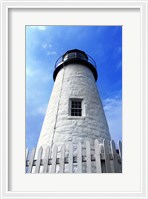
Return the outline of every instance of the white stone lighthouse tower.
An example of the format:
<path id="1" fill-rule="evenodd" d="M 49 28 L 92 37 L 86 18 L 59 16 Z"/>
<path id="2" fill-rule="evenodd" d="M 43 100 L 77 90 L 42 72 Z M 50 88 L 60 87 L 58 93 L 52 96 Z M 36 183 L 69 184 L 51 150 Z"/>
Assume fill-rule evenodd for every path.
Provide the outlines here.
<path id="1" fill-rule="evenodd" d="M 66 52 L 63 56 L 59 58 L 55 65 L 55 68 L 53 76 L 55 82 L 51 96 L 49 102 L 47 110 L 40 135 L 38 143 L 38 147 L 47 145 L 51 147 L 55 144 L 58 146 L 71 142 L 75 145 L 80 141 L 82 142 L 86 140 L 90 141 L 92 144 L 95 139 L 98 139 L 101 143 L 104 139 L 109 140 L 111 139 L 107 122 L 97 87 L 96 82 L 98 76 L 95 63 L 93 59 L 83 51 L 77 49 L 73 49 Z"/>

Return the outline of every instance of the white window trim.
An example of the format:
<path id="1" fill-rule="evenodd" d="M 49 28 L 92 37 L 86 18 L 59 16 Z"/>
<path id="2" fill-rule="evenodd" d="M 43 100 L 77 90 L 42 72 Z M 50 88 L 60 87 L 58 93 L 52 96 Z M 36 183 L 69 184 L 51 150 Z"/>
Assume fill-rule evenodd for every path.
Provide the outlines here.
<path id="1" fill-rule="evenodd" d="M 68 119 L 85 119 L 85 117 L 84 112 L 85 114 L 84 106 L 84 102 L 83 98 L 71 98 L 69 99 L 68 108 Z M 81 114 L 83 115 L 79 116 L 71 116 L 71 102 L 73 101 L 77 100 L 75 101 L 81 101 L 81 107 L 82 111 Z"/>

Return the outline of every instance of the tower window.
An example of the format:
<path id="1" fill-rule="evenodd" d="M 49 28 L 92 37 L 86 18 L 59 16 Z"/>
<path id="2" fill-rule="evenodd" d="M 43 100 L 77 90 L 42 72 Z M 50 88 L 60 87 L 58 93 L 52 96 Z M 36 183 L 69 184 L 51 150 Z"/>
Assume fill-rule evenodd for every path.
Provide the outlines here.
<path id="1" fill-rule="evenodd" d="M 73 116 L 82 116 L 82 100 L 80 99 L 71 99 L 70 102 L 70 115 Z"/>

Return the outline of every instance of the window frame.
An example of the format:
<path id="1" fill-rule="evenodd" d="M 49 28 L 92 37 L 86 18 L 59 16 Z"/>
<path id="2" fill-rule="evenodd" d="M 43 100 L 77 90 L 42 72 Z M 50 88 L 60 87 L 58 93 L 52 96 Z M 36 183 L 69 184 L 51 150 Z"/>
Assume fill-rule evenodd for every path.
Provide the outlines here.
<path id="1" fill-rule="evenodd" d="M 73 117 L 76 118 L 82 118 L 84 116 L 83 111 L 84 113 L 83 107 L 84 109 L 83 104 L 83 99 L 81 98 L 70 98 L 69 101 L 69 116 L 73 118 Z M 75 101 L 81 102 L 81 108 L 73 108 L 73 110 L 81 110 L 81 115 L 72 115 L 72 102 Z"/>

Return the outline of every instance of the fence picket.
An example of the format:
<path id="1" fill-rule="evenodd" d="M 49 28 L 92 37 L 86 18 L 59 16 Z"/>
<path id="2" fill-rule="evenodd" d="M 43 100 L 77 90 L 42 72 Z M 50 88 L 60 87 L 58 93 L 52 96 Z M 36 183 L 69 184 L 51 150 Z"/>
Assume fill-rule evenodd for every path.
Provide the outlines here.
<path id="1" fill-rule="evenodd" d="M 76 172 L 81 173 L 82 173 L 82 146 L 80 142 L 79 141 L 77 148 L 77 154 L 78 152 L 77 157 L 77 166 L 78 168 L 77 167 L 78 171 Z"/>
<path id="2" fill-rule="evenodd" d="M 73 173 L 73 146 L 71 142 L 69 145 L 69 156 L 68 160 L 69 164 L 69 173 Z"/>
<path id="3" fill-rule="evenodd" d="M 29 152 L 28 147 L 26 150 L 26 174 L 27 172 L 27 168 L 28 170 L 27 163 Z"/>
<path id="4" fill-rule="evenodd" d="M 32 172 L 32 168 L 33 166 L 35 153 L 36 149 L 34 148 L 33 148 L 30 155 L 29 162 L 28 171 L 26 172 L 31 173 Z"/>
<path id="5" fill-rule="evenodd" d="M 100 147 L 99 142 L 96 138 L 95 143 L 95 153 L 96 167 L 96 171 L 97 173 L 101 173 L 102 172 L 101 168 L 101 164 L 100 153 Z"/>
<path id="6" fill-rule="evenodd" d="M 57 151 L 57 147 L 58 146 L 54 145 L 53 152 L 52 162 L 51 169 L 51 173 L 55 173 L 56 171 L 56 161 Z"/>
<path id="7" fill-rule="evenodd" d="M 108 142 L 106 141 L 108 140 L 104 140 L 103 143 L 104 150 L 105 162 L 106 173 L 111 173 L 110 159 L 109 152 L 109 148 L 110 146 Z"/>
<path id="8" fill-rule="evenodd" d="M 91 173 L 91 155 L 90 146 L 90 142 L 88 141 L 86 141 L 86 155 L 87 169 L 87 173 Z"/>
<path id="9" fill-rule="evenodd" d="M 64 167 L 65 163 L 64 165 L 65 152 L 65 144 L 63 144 L 61 148 L 61 152 L 60 165 L 60 173 L 63 173 L 64 171 Z"/>
<path id="10" fill-rule="evenodd" d="M 122 162 L 122 142 L 120 140 L 118 143 L 119 150 L 119 154 Z"/>
<path id="11" fill-rule="evenodd" d="M 41 146 L 38 151 L 37 161 L 36 162 L 35 173 L 39 173 L 40 169 L 40 165 L 42 156 L 43 148 Z"/>
<path id="12" fill-rule="evenodd" d="M 86 155 L 84 154 L 82 155 L 83 150 L 82 145 L 83 144 L 79 142 L 76 148 L 77 152 L 77 154 L 73 154 L 74 150 L 73 147 L 74 147 L 72 143 L 69 143 L 68 156 L 68 158 L 66 154 L 65 155 L 67 146 L 63 144 L 58 154 L 58 148 L 55 144 L 53 147 L 52 154 L 52 158 L 50 153 L 52 149 L 48 146 L 47 146 L 44 152 L 44 157 L 42 157 L 43 153 L 43 149 L 44 148 L 40 147 L 37 153 L 35 148 L 32 149 L 32 151 L 28 151 L 28 149 L 26 149 L 26 173 L 37 173 L 42 172 L 43 169 L 43 173 L 54 173 L 58 172 L 63 173 L 68 171 L 69 173 L 73 173 L 75 164 L 77 164 L 77 172 L 80 173 L 86 172 L 89 173 L 93 172 L 100 173 L 112 173 L 110 172 L 117 173 L 121 173 L 122 171 L 122 142 L 120 141 L 119 140 L 118 145 L 119 153 L 116 149 L 115 141 L 111 140 L 109 144 L 109 140 L 104 140 L 102 145 L 98 140 L 94 140 L 94 148 L 91 148 L 90 142 L 86 141 L 85 145 L 84 150 L 86 149 Z M 83 163 L 84 165 L 85 171 L 83 171 Z M 92 149 L 95 152 L 91 153 Z M 35 154 L 37 154 L 37 158 L 36 160 L 36 156 Z M 59 156 L 60 153 L 60 158 Z M 49 170 L 47 169 L 50 168 Z"/>
<path id="13" fill-rule="evenodd" d="M 120 172 L 122 172 L 122 142 L 120 141 L 118 142 L 119 154 L 121 163 L 120 166 Z"/>
<path id="14" fill-rule="evenodd" d="M 50 157 L 50 148 L 48 145 L 45 151 L 45 155 L 43 163 L 43 173 L 47 173 L 48 171 L 48 160 Z"/>
<path id="15" fill-rule="evenodd" d="M 27 147 L 26 152 L 26 161 L 28 159 L 29 151 Z"/>
<path id="16" fill-rule="evenodd" d="M 116 150 L 116 148 L 115 143 L 112 139 L 110 143 L 111 147 L 111 153 L 113 158 L 113 162 L 114 172 L 117 173 L 119 172 L 118 162 Z"/>

